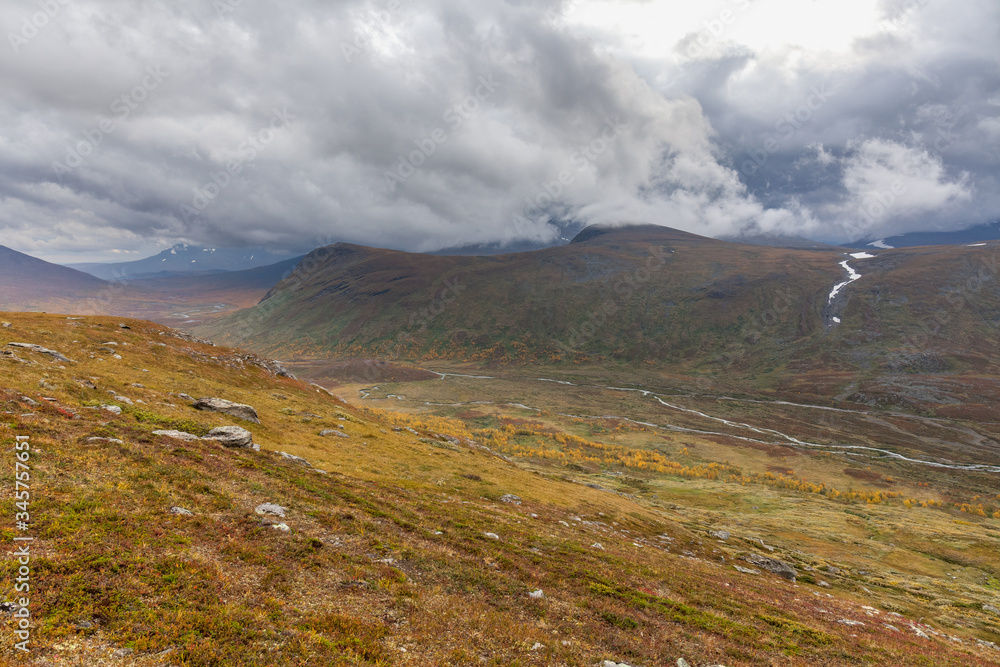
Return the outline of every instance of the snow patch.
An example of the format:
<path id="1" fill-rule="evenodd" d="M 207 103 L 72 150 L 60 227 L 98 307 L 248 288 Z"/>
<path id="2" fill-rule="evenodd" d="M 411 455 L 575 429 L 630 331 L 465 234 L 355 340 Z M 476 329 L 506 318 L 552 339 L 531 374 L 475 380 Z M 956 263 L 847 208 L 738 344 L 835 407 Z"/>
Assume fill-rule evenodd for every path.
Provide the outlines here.
<path id="1" fill-rule="evenodd" d="M 864 252 L 855 253 L 851 254 L 851 257 L 855 259 L 863 259 L 874 258 L 877 256 Z"/>
<path id="2" fill-rule="evenodd" d="M 893 246 L 888 245 L 885 243 L 885 239 L 881 239 L 874 242 L 868 244 L 869 246 L 881 249 L 893 249 Z"/>
<path id="3" fill-rule="evenodd" d="M 839 264 L 849 273 L 849 279 L 835 286 L 830 294 L 828 298 L 828 303 L 831 303 L 837 294 L 846 286 L 862 277 L 862 275 L 856 272 L 849 264 L 849 260 L 845 260 Z"/>

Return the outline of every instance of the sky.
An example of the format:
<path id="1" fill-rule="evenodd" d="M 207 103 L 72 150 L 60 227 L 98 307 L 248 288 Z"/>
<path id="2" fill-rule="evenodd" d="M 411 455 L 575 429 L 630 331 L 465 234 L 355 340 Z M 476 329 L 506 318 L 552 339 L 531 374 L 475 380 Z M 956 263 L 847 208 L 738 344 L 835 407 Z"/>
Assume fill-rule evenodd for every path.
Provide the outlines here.
<path id="1" fill-rule="evenodd" d="M 994 0 L 565 0 L 285 0 L 278 4 L 261 0 L 0 0 L 0 243 L 54 262 L 121 261 L 142 258 L 177 243 L 302 251 L 340 241 L 423 252 L 476 243 L 555 242 L 583 224 L 653 223 L 714 237 L 747 234 L 799 235 L 838 243 L 911 231 L 958 229 L 1000 218 L 1000 4 Z"/>

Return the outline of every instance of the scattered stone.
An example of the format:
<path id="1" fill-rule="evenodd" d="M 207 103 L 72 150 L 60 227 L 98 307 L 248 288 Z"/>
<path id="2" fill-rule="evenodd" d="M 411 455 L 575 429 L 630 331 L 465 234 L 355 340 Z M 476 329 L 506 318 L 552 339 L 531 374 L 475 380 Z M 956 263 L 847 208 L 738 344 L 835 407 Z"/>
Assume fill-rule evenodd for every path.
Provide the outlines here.
<path id="1" fill-rule="evenodd" d="M 531 651 L 536 651 L 544 648 L 546 647 L 542 644 L 537 642 L 531 647 Z"/>
<path id="2" fill-rule="evenodd" d="M 830 588 L 831 586 L 828 582 L 821 580 L 817 581 L 817 585 L 821 587 Z"/>
<path id="3" fill-rule="evenodd" d="M 180 507 L 173 507 L 169 509 L 169 513 L 174 515 L 189 516 L 194 516 L 194 513 L 184 508 Z"/>
<path id="4" fill-rule="evenodd" d="M 738 571 L 745 574 L 758 575 L 762 573 L 758 570 L 742 567 L 738 565 L 734 565 L 734 568 Z"/>
<path id="5" fill-rule="evenodd" d="M 123 323 L 119 323 L 118 327 L 124 330 L 131 330 L 131 327 Z"/>
<path id="6" fill-rule="evenodd" d="M 259 515 L 269 515 L 276 516 L 280 518 L 286 518 L 286 513 L 288 509 L 279 505 L 271 503 L 265 503 L 255 507 L 255 512 Z"/>
<path id="7" fill-rule="evenodd" d="M 211 440 L 219 442 L 223 446 L 231 448 L 252 448 L 259 452 L 259 445 L 255 445 L 252 440 L 252 432 L 237 426 L 225 426 L 212 429 L 202 440 Z"/>
<path id="8" fill-rule="evenodd" d="M 278 452 L 278 455 L 293 462 L 298 463 L 304 465 L 308 467 L 312 467 L 310 463 L 304 458 L 289 454 L 285 452 Z"/>
<path id="9" fill-rule="evenodd" d="M 195 400 L 193 397 L 185 393 L 180 393 L 179 392 L 178 397 L 184 400 L 194 402 Z"/>
<path id="10" fill-rule="evenodd" d="M 185 432 L 174 430 L 158 430 L 153 432 L 153 435 L 169 437 L 169 438 L 186 441 L 190 441 L 201 440 L 198 436 Z"/>
<path id="11" fill-rule="evenodd" d="M 767 571 L 782 577 L 794 583 L 797 577 L 797 572 L 788 564 L 780 560 L 763 556 L 756 554 L 752 554 L 743 559 Z"/>
<path id="12" fill-rule="evenodd" d="M 0 603 L 0 612 L 9 613 L 13 613 L 20 609 L 19 605 L 9 602 Z"/>
<path id="13" fill-rule="evenodd" d="M 593 543 L 590 547 L 601 550 L 605 550 L 605 549 L 601 543 L 597 542 Z"/>
<path id="14" fill-rule="evenodd" d="M 122 415 L 122 408 L 118 406 L 106 405 L 102 405 L 102 409 L 106 410 L 116 415 Z"/>
<path id="15" fill-rule="evenodd" d="M 1 327 L 9 329 L 13 327 L 12 323 L 8 322 L 4 322 L 0 325 Z"/>
<path id="16" fill-rule="evenodd" d="M 985 611 L 995 614 L 1000 615 L 1000 608 L 988 604 L 984 604 L 982 608 Z"/>
<path id="17" fill-rule="evenodd" d="M 511 494 L 505 494 L 500 498 L 501 502 L 518 505 L 522 504 L 521 498 L 515 495 Z"/>
<path id="18" fill-rule="evenodd" d="M 94 624 L 89 620 L 84 619 L 77 622 L 75 626 L 77 630 L 90 630 L 94 629 Z"/>
<path id="19" fill-rule="evenodd" d="M 287 533 L 291 531 L 290 527 L 284 523 L 277 524 L 272 524 L 272 528 L 279 531 Z"/>
<path id="20" fill-rule="evenodd" d="M 677 661 L 677 667 L 690 667 L 689 663 L 683 658 L 679 658 Z"/>
<path id="21" fill-rule="evenodd" d="M 345 433 L 339 430 L 331 429 L 327 429 L 322 431 L 318 434 L 323 437 L 332 437 L 330 436 L 345 438 L 350 437 Z"/>
<path id="22" fill-rule="evenodd" d="M 8 346 L 17 348 L 26 349 L 50 356 L 59 361 L 70 363 L 76 363 L 58 352 L 50 350 L 38 345 L 32 344 L 18 343 L 10 342 Z"/>
<path id="23" fill-rule="evenodd" d="M 976 639 L 976 642 L 983 647 L 990 648 L 994 650 L 1000 650 L 1000 647 L 996 643 L 979 639 Z"/>
<path id="24" fill-rule="evenodd" d="M 710 532 L 709 535 L 723 541 L 726 541 L 730 539 L 731 535 L 728 531 L 721 530 L 719 531 Z"/>
<path id="25" fill-rule="evenodd" d="M 839 619 L 837 622 L 844 625 L 851 626 L 864 626 L 865 624 L 864 622 L 851 620 L 847 619 Z"/>
<path id="26" fill-rule="evenodd" d="M 544 592 L 540 589 L 538 589 L 529 593 L 529 597 L 533 599 L 544 599 L 545 597 Z"/>
<path id="27" fill-rule="evenodd" d="M 918 637 L 926 639 L 930 639 L 929 635 L 919 628 L 915 626 L 911 626 L 911 628 Z"/>
<path id="28" fill-rule="evenodd" d="M 837 575 L 841 574 L 841 570 L 839 568 L 829 565 L 828 564 L 825 568 L 826 572 L 831 573 L 829 574 Z"/>
<path id="29" fill-rule="evenodd" d="M 104 442 L 123 445 L 124 443 L 122 440 L 113 438 L 97 437 L 91 437 L 87 438 L 87 442 L 93 443 L 100 442 Z"/>
<path id="30" fill-rule="evenodd" d="M 25 404 L 29 406 L 36 407 L 40 405 L 39 403 L 28 397 L 21 397 L 20 401 Z"/>
<path id="31" fill-rule="evenodd" d="M 890 624 L 884 624 L 885 627 L 890 630 L 894 632 L 901 632 L 898 628 Z"/>
<path id="32" fill-rule="evenodd" d="M 500 538 L 497 534 L 490 532 L 483 533 L 487 538 L 495 540 L 499 540 Z"/>
<path id="33" fill-rule="evenodd" d="M 223 413 L 250 422 L 259 424 L 260 423 L 256 410 L 252 407 L 248 405 L 236 403 L 222 399 L 216 398 L 202 398 L 197 401 L 193 407 L 200 410 Z"/>
<path id="34" fill-rule="evenodd" d="M 112 657 L 117 658 L 123 658 L 133 654 L 135 649 L 129 648 L 122 648 L 113 652 Z"/>

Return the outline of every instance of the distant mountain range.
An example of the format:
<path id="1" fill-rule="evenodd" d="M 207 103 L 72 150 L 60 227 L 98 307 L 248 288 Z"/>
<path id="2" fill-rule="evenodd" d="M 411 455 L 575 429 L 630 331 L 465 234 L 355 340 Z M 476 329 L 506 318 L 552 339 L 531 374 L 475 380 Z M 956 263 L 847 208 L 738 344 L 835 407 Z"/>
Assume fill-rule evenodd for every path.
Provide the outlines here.
<path id="1" fill-rule="evenodd" d="M 725 242 L 658 226 L 585 229 L 568 245 L 531 252 L 485 257 L 445 257 L 339 244 L 314 251 L 258 305 L 195 328 L 199 335 L 280 357 L 446 359 L 484 364 L 644 364 L 673 373 L 723 375 L 759 383 L 827 383 L 842 387 L 850 378 L 900 373 L 1000 370 L 995 341 L 1000 319 L 1000 293 L 996 247 L 917 248 L 851 255 L 841 248 L 803 250 Z"/>
<path id="2" fill-rule="evenodd" d="M 101 314 L 144 318 L 175 326 L 201 322 L 257 303 L 271 287 L 291 273 L 303 257 L 293 257 L 271 265 L 240 271 L 197 273 L 160 274 L 138 279 L 108 281 L 78 270 L 44 261 L 0 245 L 0 311 L 59 312 L 81 315 Z"/>
<path id="3" fill-rule="evenodd" d="M 852 248 L 878 248 L 882 249 L 942 245 L 957 245 L 977 243 L 1000 240 L 1000 220 L 959 230 L 935 232 L 915 232 L 878 239 L 869 237 L 842 246 Z"/>
<path id="4" fill-rule="evenodd" d="M 265 248 L 210 248 L 178 244 L 152 257 L 129 262 L 111 263 L 93 263 L 71 264 L 67 266 L 106 280 L 124 279 L 129 280 L 171 275 L 189 275 L 195 273 L 215 273 L 227 271 L 239 271 L 272 265 L 296 257 L 295 253 L 276 251 Z"/>

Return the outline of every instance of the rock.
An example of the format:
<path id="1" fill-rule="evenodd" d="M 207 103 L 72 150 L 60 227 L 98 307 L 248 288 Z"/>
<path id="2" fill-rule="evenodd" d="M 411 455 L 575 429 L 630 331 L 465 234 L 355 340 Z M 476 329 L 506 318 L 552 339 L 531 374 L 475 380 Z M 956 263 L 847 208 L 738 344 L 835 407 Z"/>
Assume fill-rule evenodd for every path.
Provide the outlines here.
<path id="1" fill-rule="evenodd" d="M 731 535 L 728 531 L 720 530 L 721 531 L 710 532 L 709 535 L 723 541 L 726 541 L 730 539 Z"/>
<path id="2" fill-rule="evenodd" d="M 31 407 L 36 407 L 40 405 L 39 403 L 28 397 L 21 397 L 20 401 Z"/>
<path id="3" fill-rule="evenodd" d="M 984 604 L 982 608 L 985 611 L 998 615 L 1000 615 L 1000 608 L 988 604 Z"/>
<path id="4" fill-rule="evenodd" d="M 119 323 L 118 327 L 124 330 L 131 330 L 131 327 L 123 323 Z"/>
<path id="5" fill-rule="evenodd" d="M 260 447 L 253 444 L 251 432 L 238 426 L 225 426 L 212 429 L 202 440 L 210 440 L 219 442 L 223 446 L 231 448 L 253 448 L 258 451 Z"/>
<path id="6" fill-rule="evenodd" d="M 265 503 L 255 507 L 255 512 L 259 515 L 269 515 L 276 516 L 280 518 L 286 518 L 286 513 L 288 509 L 279 505 L 271 503 Z"/>
<path id="7" fill-rule="evenodd" d="M 197 401 L 193 407 L 199 410 L 217 412 L 225 414 L 254 423 L 260 423 L 256 410 L 252 407 L 248 405 L 235 403 L 222 399 L 214 398 L 202 398 Z"/>
<path id="8" fill-rule="evenodd" d="M 837 622 L 840 624 L 848 626 L 864 626 L 865 624 L 864 622 L 851 620 L 847 619 L 839 619 Z"/>
<path id="9" fill-rule="evenodd" d="M 520 497 L 512 494 L 504 494 L 500 499 L 501 502 L 518 505 L 521 505 L 522 501 Z"/>
<path id="10" fill-rule="evenodd" d="M 545 597 L 544 592 L 540 589 L 538 589 L 529 593 L 529 597 L 533 599 L 544 599 Z"/>
<path id="11" fill-rule="evenodd" d="M 817 585 L 821 587 L 830 588 L 831 586 L 828 582 L 821 580 L 817 581 Z"/>
<path id="12" fill-rule="evenodd" d="M 0 325 L 1 327 L 9 329 L 13 327 L 12 323 L 8 322 L 4 322 Z"/>
<path id="13" fill-rule="evenodd" d="M 279 531 L 287 533 L 291 531 L 290 527 L 284 523 L 277 524 L 272 524 L 272 528 Z"/>
<path id="14" fill-rule="evenodd" d="M 738 571 L 745 574 L 758 575 L 762 573 L 758 570 L 743 567 L 738 565 L 734 565 L 734 568 Z"/>
<path id="15" fill-rule="evenodd" d="M 189 516 L 194 516 L 194 513 L 184 508 L 180 507 L 173 507 L 169 509 L 169 513 L 174 515 Z"/>
<path id="16" fill-rule="evenodd" d="M 752 554 L 743 559 L 767 571 L 778 575 L 794 583 L 797 577 L 797 572 L 788 564 L 780 560 L 763 556 L 756 554 Z"/>
<path id="17" fill-rule="evenodd" d="M 841 574 L 841 570 L 839 568 L 829 565 L 828 564 L 825 568 L 826 572 L 830 573 L 831 574 L 837 575 Z"/>
<path id="18" fill-rule="evenodd" d="M 193 397 L 185 393 L 180 393 L 179 392 L 178 397 L 184 400 L 194 402 L 195 400 Z"/>
<path id="19" fill-rule="evenodd" d="M 70 363 L 76 363 L 58 352 L 33 344 L 18 343 L 10 342 L 7 346 L 18 348 L 26 349 L 50 356 L 59 361 Z"/>
<path id="20" fill-rule="evenodd" d="M 544 644 L 542 644 L 537 642 L 531 647 L 531 651 L 536 651 L 545 648 Z"/>
<path id="21" fill-rule="evenodd" d="M 112 657 L 117 658 L 123 658 L 133 654 L 135 649 L 129 648 L 123 648 L 117 650 L 113 652 Z"/>
<path id="22" fill-rule="evenodd" d="M 103 404 L 102 409 L 106 410 L 116 415 L 122 415 L 122 408 L 118 406 L 104 405 Z"/>
<path id="23" fill-rule="evenodd" d="M 491 532 L 488 532 L 484 533 L 485 537 L 495 540 L 499 540 L 501 538 L 496 534 Z"/>
<path id="24" fill-rule="evenodd" d="M 596 542 L 591 545 L 592 549 L 593 548 L 601 550 L 605 550 L 605 549 L 601 543 L 597 542 Z"/>
<path id="25" fill-rule="evenodd" d="M 319 435 L 325 437 L 335 437 L 348 438 L 349 436 L 345 433 L 339 430 L 331 429 L 327 429 L 320 432 Z"/>
<path id="26" fill-rule="evenodd" d="M 159 430 L 153 432 L 153 435 L 169 437 L 169 438 L 186 441 L 190 441 L 201 440 L 198 436 L 188 433 L 175 430 Z"/>
<path id="27" fill-rule="evenodd" d="M 278 455 L 288 460 L 304 465 L 308 467 L 312 467 L 310 463 L 306 459 L 293 455 L 289 454 L 285 452 L 278 452 Z"/>
<path id="28" fill-rule="evenodd" d="M 679 658 L 677 661 L 677 667 L 690 667 L 689 663 L 683 658 Z"/>
<path id="29" fill-rule="evenodd" d="M 123 440 L 113 438 L 97 437 L 91 437 L 87 438 L 87 442 L 93 443 L 100 442 L 104 442 L 116 444 L 124 444 Z"/>

